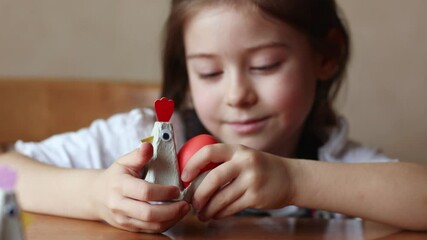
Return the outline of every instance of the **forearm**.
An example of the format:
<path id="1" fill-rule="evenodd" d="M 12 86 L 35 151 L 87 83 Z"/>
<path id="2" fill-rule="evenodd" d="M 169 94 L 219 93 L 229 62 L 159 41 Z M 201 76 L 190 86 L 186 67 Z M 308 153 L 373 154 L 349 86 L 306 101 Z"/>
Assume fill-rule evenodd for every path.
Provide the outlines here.
<path id="1" fill-rule="evenodd" d="M 298 175 L 295 179 L 295 195 L 293 204 L 303 207 L 339 212 L 351 216 L 356 216 L 408 229 L 421 230 L 427 230 L 427 166 L 405 163 L 378 163 L 356 164 L 327 163 L 315 161 L 300 160 L 295 162 Z"/>
<path id="2" fill-rule="evenodd" d="M 95 220 L 99 218 L 93 207 L 92 195 L 92 184 L 99 171 L 97 170 L 69 169 L 59 168 L 41 163 L 14 152 L 0 155 L 0 164 L 5 164 L 18 171 L 18 181 L 16 190 L 21 206 L 24 210 L 42 213 L 78 218 Z"/>

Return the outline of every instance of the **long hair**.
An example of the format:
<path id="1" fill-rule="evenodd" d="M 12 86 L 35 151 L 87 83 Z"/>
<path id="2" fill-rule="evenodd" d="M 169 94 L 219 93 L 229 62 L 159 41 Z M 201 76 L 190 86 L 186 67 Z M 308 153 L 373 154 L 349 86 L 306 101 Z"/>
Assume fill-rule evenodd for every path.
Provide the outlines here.
<path id="1" fill-rule="evenodd" d="M 184 39 L 184 26 L 187 20 L 203 8 L 209 5 L 222 4 L 236 5 L 245 4 L 259 10 L 260 13 L 289 24 L 306 35 L 315 51 L 328 57 L 336 59 L 338 66 L 337 70 L 330 79 L 317 81 L 314 103 L 304 125 L 297 151 L 297 157 L 313 159 L 317 158 L 317 150 L 327 139 L 326 129 L 337 124 L 336 115 L 333 109 L 333 103 L 342 82 L 350 54 L 349 46 L 350 42 L 348 33 L 338 13 L 336 4 L 334 0 L 173 0 L 170 14 L 165 26 L 164 33 L 163 64 L 163 76 L 162 95 L 174 100 L 177 108 L 183 112 L 187 129 L 192 131 L 187 133 L 187 138 L 205 131 L 194 110 L 185 109 L 185 101 L 188 90 L 189 81 L 186 66 Z M 328 36 L 332 30 L 337 31 L 341 36 L 343 44 L 338 46 L 329 40 Z"/>

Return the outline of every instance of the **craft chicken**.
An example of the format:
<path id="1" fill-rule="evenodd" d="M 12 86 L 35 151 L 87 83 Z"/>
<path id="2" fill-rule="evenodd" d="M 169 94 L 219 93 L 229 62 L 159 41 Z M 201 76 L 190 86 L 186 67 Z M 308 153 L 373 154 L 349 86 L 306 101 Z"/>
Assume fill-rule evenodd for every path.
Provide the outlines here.
<path id="1" fill-rule="evenodd" d="M 166 97 L 155 101 L 154 107 L 157 119 L 152 130 L 151 136 L 140 141 L 145 142 L 150 142 L 153 146 L 153 157 L 143 169 L 143 179 L 152 183 L 164 185 L 171 185 L 176 186 L 180 189 L 181 193 L 179 198 L 174 200 L 183 200 L 190 201 L 195 190 L 200 183 L 210 170 L 217 166 L 217 164 L 209 164 L 206 168 L 202 169 L 199 176 L 192 183 L 183 183 L 180 178 L 180 174 L 186 163 L 192 155 L 205 145 L 217 143 L 212 136 L 204 134 L 196 136 L 185 143 L 178 154 L 177 154 L 172 123 L 170 122 L 174 109 L 174 102 Z"/>
<path id="2" fill-rule="evenodd" d="M 144 142 L 151 142 L 153 146 L 153 157 L 146 166 L 145 170 L 145 180 L 153 183 L 165 185 L 171 185 L 179 187 L 181 191 L 183 188 L 180 180 L 178 163 L 175 143 L 174 138 L 174 133 L 172 124 L 169 122 L 174 110 L 174 101 L 164 98 L 161 99 L 156 101 L 154 106 L 156 114 L 157 120 L 154 125 L 151 136 L 141 141 Z"/>

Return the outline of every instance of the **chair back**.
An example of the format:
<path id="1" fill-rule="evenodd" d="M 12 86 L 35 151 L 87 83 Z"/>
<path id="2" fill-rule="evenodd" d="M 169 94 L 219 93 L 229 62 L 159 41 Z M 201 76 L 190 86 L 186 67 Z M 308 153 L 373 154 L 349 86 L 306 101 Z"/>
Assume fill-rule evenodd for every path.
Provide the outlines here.
<path id="1" fill-rule="evenodd" d="M 54 79 L 47 80 L 41 79 L 0 79 L 0 145 L 4 146 L 20 139 L 26 141 L 38 141 L 58 133 L 77 130 L 88 125 L 95 119 L 108 117 L 115 113 L 125 112 L 137 107 L 152 107 L 154 100 L 158 98 L 161 84 L 155 83 L 114 82 Z"/>

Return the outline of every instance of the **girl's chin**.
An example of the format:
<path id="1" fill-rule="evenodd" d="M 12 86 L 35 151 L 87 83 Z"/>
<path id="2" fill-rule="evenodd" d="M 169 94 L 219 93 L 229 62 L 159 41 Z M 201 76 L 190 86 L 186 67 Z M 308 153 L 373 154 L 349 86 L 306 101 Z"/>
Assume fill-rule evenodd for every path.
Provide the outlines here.
<path id="1" fill-rule="evenodd" d="M 286 157 L 292 156 L 293 149 L 288 147 L 293 146 L 290 142 L 285 144 L 283 139 L 274 139 L 272 134 L 265 135 L 259 134 L 261 135 L 243 136 L 224 136 L 221 138 L 222 142 L 232 144 L 240 144 L 253 149 L 273 154 L 281 156 Z"/>
<path id="2" fill-rule="evenodd" d="M 265 141 L 265 137 L 259 136 L 228 136 L 230 137 L 226 137 L 222 138 L 222 142 L 226 143 L 235 144 L 240 144 L 250 148 L 262 151 L 267 151 L 270 149 L 269 144 Z"/>

